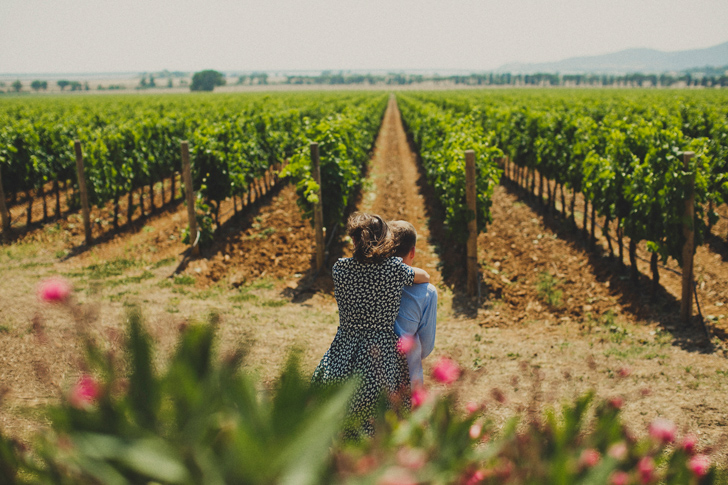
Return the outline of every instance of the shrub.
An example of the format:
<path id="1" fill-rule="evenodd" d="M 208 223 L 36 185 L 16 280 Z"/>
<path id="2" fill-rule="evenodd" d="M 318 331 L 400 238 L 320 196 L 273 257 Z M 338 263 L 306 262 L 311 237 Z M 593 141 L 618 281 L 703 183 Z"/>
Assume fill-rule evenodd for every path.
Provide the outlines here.
<path id="1" fill-rule="evenodd" d="M 413 391 L 413 412 L 399 417 L 381 401 L 375 437 L 356 442 L 343 442 L 339 435 L 355 382 L 333 389 L 313 389 L 301 371 L 294 352 L 275 383 L 260 392 L 261 385 L 240 367 L 246 356 L 244 347 L 221 359 L 216 357 L 214 340 L 217 317 L 182 328 L 176 350 L 160 372 L 154 364 L 155 347 L 144 328 L 138 308 L 130 311 L 123 355 L 118 355 L 97 343 L 84 314 L 75 307 L 72 298 L 44 300 L 70 309 L 87 356 L 82 375 L 58 404 L 50 409 L 51 431 L 40 438 L 32 453 L 0 433 L 0 484 L 48 483 L 155 483 L 178 484 L 219 483 L 281 483 L 304 484 L 329 483 L 538 484 L 561 483 L 715 483 L 716 471 L 705 454 L 699 452 L 694 434 L 678 438 L 675 425 L 663 419 L 655 420 L 646 436 L 637 440 L 620 419 L 622 399 L 616 398 L 596 403 L 592 391 L 571 402 L 539 414 L 535 397 L 526 412 L 512 418 L 499 430 L 487 416 L 484 405 L 468 404 L 465 412 L 458 410 L 455 392 Z M 462 374 L 454 361 L 441 358 L 432 377 L 449 387 Z M 503 402 L 503 394 L 493 389 L 493 400 Z M 538 383 L 538 370 L 532 369 L 531 375 Z"/>
<path id="2" fill-rule="evenodd" d="M 36 450 L 37 457 L 24 454 L 13 440 L 0 436 L 0 483 L 163 483 L 186 484 L 213 483 L 318 483 L 327 469 L 328 449 L 338 430 L 353 388 L 351 383 L 323 394 L 311 389 L 299 369 L 297 354 L 293 353 L 272 389 L 267 392 L 258 392 L 257 382 L 240 368 L 246 354 L 243 348 L 222 359 L 217 359 L 214 350 L 215 316 L 207 324 L 191 324 L 181 332 L 176 350 L 162 372 L 157 372 L 153 363 L 155 351 L 153 343 L 144 329 L 138 308 L 128 314 L 128 329 L 123 358 L 103 352 L 87 335 L 87 369 L 59 404 L 50 410 L 53 434 L 44 439 Z"/>
<path id="3" fill-rule="evenodd" d="M 194 73 L 190 87 L 190 91 L 213 91 L 216 86 L 223 86 L 226 82 L 224 75 L 218 71 L 212 70 L 206 70 Z"/>

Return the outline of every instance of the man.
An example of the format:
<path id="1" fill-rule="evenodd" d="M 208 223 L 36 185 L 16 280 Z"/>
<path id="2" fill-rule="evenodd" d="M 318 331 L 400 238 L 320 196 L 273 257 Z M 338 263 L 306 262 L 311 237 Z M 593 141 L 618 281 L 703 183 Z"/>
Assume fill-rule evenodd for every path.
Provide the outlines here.
<path id="1" fill-rule="evenodd" d="M 436 328 L 437 300 L 437 290 L 431 283 L 404 286 L 399 313 L 395 321 L 394 331 L 401 338 L 407 336 L 412 337 L 413 345 L 407 356 L 411 384 L 412 388 L 421 387 L 424 383 L 423 377 L 422 360 L 430 354 L 434 347 Z M 417 236 L 415 228 L 411 223 L 404 221 L 393 221 L 388 224 L 393 233 L 396 247 L 394 255 L 402 258 L 405 264 L 412 266 L 415 256 L 415 249 Z"/>

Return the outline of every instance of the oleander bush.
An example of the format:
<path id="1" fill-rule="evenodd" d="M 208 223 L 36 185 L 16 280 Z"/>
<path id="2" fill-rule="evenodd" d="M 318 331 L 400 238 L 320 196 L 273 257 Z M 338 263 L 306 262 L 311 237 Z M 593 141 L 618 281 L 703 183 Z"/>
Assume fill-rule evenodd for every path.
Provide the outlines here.
<path id="1" fill-rule="evenodd" d="M 717 470 L 697 447 L 694 435 L 678 436 L 675 425 L 665 420 L 655 420 L 644 438 L 636 438 L 620 419 L 621 399 L 598 401 L 590 391 L 572 402 L 541 411 L 536 398 L 525 412 L 512 417 L 502 429 L 497 428 L 483 405 L 471 403 L 462 410 L 451 387 L 460 375 L 460 368 L 446 357 L 436 363 L 432 377 L 446 389 L 441 394 L 419 388 L 412 391 L 413 411 L 401 417 L 381 406 L 375 437 L 355 442 L 344 441 L 340 435 L 354 382 L 327 389 L 311 388 L 294 351 L 273 385 L 265 387 L 245 370 L 245 347 L 225 357 L 217 356 L 215 341 L 216 317 L 181 328 L 176 348 L 164 364 L 155 365 L 155 345 L 146 331 L 138 308 L 130 311 L 122 352 L 106 349 L 92 332 L 90 323 L 72 302 L 69 286 L 60 280 L 48 282 L 39 290 L 42 298 L 68 306 L 86 355 L 83 373 L 67 393 L 49 411 L 51 427 L 28 449 L 0 432 L 0 484 L 106 484 L 158 483 L 171 484 L 243 483 L 462 484 L 582 484 L 716 483 Z M 540 372 L 523 366 L 537 384 Z M 494 400 L 504 399 L 494 390 Z"/>

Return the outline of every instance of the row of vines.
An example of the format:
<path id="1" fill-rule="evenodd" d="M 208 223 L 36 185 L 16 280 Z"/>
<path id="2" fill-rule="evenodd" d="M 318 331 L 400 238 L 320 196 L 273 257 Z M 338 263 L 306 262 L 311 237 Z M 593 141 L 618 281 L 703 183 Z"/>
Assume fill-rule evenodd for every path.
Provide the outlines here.
<path id="1" fill-rule="evenodd" d="M 9 100 L 0 105 L 0 170 L 4 192 L 10 206 L 19 203 L 21 196 L 28 205 L 28 225 L 34 199 L 42 198 L 46 220 L 46 190 L 55 198 L 56 216 L 60 214 L 62 186 L 75 188 L 69 206 L 70 211 L 80 206 L 73 140 L 81 140 L 90 204 L 98 206 L 114 201 L 113 226 L 117 226 L 119 198 L 129 196 L 128 210 L 133 211 L 132 192 L 147 188 L 151 209 L 155 208 L 154 185 L 170 178 L 172 198 L 175 191 L 175 175 L 180 169 L 180 141 L 189 139 L 194 187 L 214 218 L 218 218 L 220 202 L 232 196 L 242 197 L 255 188 L 254 181 L 285 160 L 294 160 L 288 173 L 297 176 L 302 193 L 314 187 L 301 170 L 301 150 L 314 140 L 322 143 L 322 167 L 326 175 L 326 196 L 333 198 L 324 204 L 330 212 L 345 204 L 351 191 L 360 181 L 361 167 L 373 142 L 385 104 L 385 96 L 366 93 L 289 93 L 279 94 L 172 96 L 131 96 Z"/>
<path id="2" fill-rule="evenodd" d="M 464 204 L 466 187 L 464 150 L 474 150 L 476 157 L 477 224 L 479 229 L 484 230 L 491 217 L 490 213 L 491 199 L 495 185 L 499 182 L 501 173 L 496 162 L 503 157 L 503 151 L 496 146 L 496 135 L 492 130 L 488 130 L 474 117 L 443 108 L 420 97 L 403 95 L 400 99 L 400 108 L 406 128 L 412 137 L 418 151 L 428 180 L 445 211 L 445 225 L 451 236 L 461 243 L 468 238 L 467 223 L 473 216 Z"/>
<path id="3" fill-rule="evenodd" d="M 728 96 L 721 92 L 643 92 L 491 91 L 487 92 L 416 93 L 403 98 L 403 106 L 419 105 L 432 131 L 438 117 L 448 126 L 465 125 L 461 131 L 481 134 L 479 141 L 492 148 L 484 151 L 464 134 L 458 150 L 472 148 L 495 159 L 495 146 L 515 167 L 514 173 L 519 182 L 535 193 L 551 207 L 555 207 L 560 189 L 562 211 L 568 206 L 574 219 L 576 194 L 583 195 L 585 219 L 591 204 L 592 226 L 596 215 L 603 218 L 609 250 L 614 251 L 609 237 L 610 225 L 615 228 L 621 260 L 624 235 L 629 239 L 629 256 L 634 270 L 636 247 L 643 240 L 652 254 L 652 267 L 655 274 L 658 259 L 682 261 L 684 210 L 688 192 L 694 190 L 696 206 L 694 225 L 696 243 L 700 244 L 718 217 L 715 208 L 728 200 Z M 453 160 L 463 159 L 454 152 L 444 159 L 450 162 L 436 163 L 427 172 L 439 171 L 438 185 L 457 176 Z M 402 113 L 418 144 L 422 113 L 414 122 L 408 115 L 409 108 Z M 433 132 L 435 144 L 450 143 L 451 137 L 441 130 Z M 686 171 L 683 165 L 685 151 L 695 152 Z M 458 195 L 458 201 L 446 206 L 449 216 L 464 199 Z M 564 187 L 573 191 L 570 204 L 564 200 Z M 424 145 L 423 164 L 427 167 L 430 147 Z M 481 229 L 487 212 L 478 213 Z"/>

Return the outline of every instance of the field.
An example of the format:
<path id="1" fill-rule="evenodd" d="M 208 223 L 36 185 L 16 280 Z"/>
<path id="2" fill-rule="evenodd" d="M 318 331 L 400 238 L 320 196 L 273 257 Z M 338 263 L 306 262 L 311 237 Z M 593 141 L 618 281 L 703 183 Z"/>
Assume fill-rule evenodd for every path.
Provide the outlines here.
<path id="1" fill-rule="evenodd" d="M 722 312 L 728 302 L 728 269 L 725 246 L 700 246 L 695 264 L 703 315 L 712 315 L 714 343 L 706 340 L 699 328 L 682 329 L 678 322 L 679 278 L 663 271 L 663 292 L 653 299 L 645 276 L 636 287 L 604 257 L 586 250 L 555 218 L 546 215 L 512 182 L 506 180 L 493 191 L 492 224 L 479 238 L 479 260 L 483 275 L 480 299 L 466 297 L 459 279 L 460 258 L 446 250 L 441 214 L 405 134 L 395 101 L 390 100 L 356 208 L 381 214 L 385 219 L 407 219 L 417 227 L 419 239 L 415 263 L 429 271 L 439 291 L 438 334 L 432 362 L 440 355 L 451 355 L 467 372 L 457 392 L 460 404 L 485 401 L 489 414 L 501 423 L 535 399 L 545 408 L 594 388 L 600 397 L 623 396 L 625 418 L 638 436 L 655 417 L 665 417 L 698 434 L 700 445 L 709 447 L 718 463 L 728 466 L 728 417 L 724 408 L 728 379 L 724 348 L 728 321 Z M 42 406 L 57 399 L 78 376 L 80 351 L 69 316 L 58 308 L 48 308 L 36 300 L 36 284 L 45 277 L 62 274 L 73 282 L 75 298 L 95 319 L 95 330 L 113 350 L 122 337 L 127 307 L 140 304 L 149 330 L 165 351 L 169 351 L 181 326 L 213 312 L 220 314 L 219 345 L 224 354 L 244 340 L 251 344 L 250 360 L 265 382 L 273 378 L 292 346 L 302 349 L 305 369 L 311 372 L 334 336 L 338 320 L 330 275 L 324 274 L 312 279 L 313 230 L 296 205 L 295 187 L 282 184 L 238 214 L 231 214 L 230 202 L 220 211 L 227 214 L 213 246 L 177 270 L 186 248 L 179 236 L 186 223 L 186 210 L 179 200 L 112 237 L 81 252 L 83 234 L 78 214 L 27 231 L 21 238 L 2 246 L 0 292 L 0 384 L 7 390 L 0 409 L 0 429 L 26 440 L 47 421 Z M 351 250 L 341 235 L 331 249 L 328 263 Z M 714 226 L 715 237 L 725 237 L 725 226 Z M 648 262 L 641 262 L 640 271 L 648 275 Z"/>

